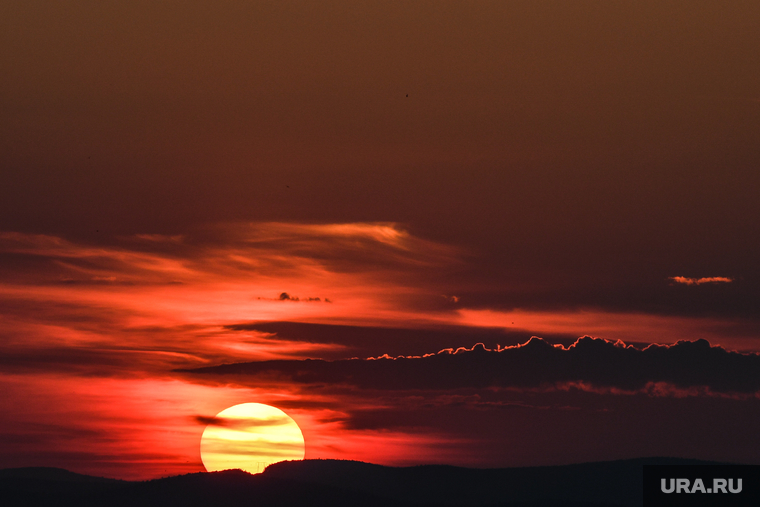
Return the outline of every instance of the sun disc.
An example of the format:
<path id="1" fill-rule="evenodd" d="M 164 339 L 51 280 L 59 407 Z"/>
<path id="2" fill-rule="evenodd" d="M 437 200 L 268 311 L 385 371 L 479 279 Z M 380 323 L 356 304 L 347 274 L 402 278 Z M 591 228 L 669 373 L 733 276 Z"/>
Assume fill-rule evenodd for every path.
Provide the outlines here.
<path id="1" fill-rule="evenodd" d="M 260 473 L 270 464 L 287 460 L 301 460 L 304 456 L 304 441 L 302 433 L 295 421 L 281 410 L 268 405 L 256 403 L 244 403 L 227 408 L 215 416 L 204 430 L 201 440 L 201 458 L 207 472 L 231 469 L 240 469 L 250 473 Z"/>

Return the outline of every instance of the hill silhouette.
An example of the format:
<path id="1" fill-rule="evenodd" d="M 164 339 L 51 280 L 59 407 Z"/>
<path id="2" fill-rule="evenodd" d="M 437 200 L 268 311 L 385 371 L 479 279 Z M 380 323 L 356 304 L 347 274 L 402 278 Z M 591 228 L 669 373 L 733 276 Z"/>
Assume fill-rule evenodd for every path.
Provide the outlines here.
<path id="1" fill-rule="evenodd" d="M 419 507 L 543 507 L 555 506 L 624 507 L 642 506 L 643 465 L 716 464 L 711 462 L 670 458 L 643 458 L 639 459 L 560 466 L 493 469 L 475 469 L 438 465 L 407 467 L 390 467 L 354 461 L 328 460 L 309 460 L 284 462 L 271 465 L 261 474 L 253 475 L 237 470 L 192 474 L 139 482 L 92 477 L 54 468 L 25 468 L 0 470 L 0 505 L 11 507 L 115 506 L 120 507 L 143 506 L 210 506 L 219 507 L 249 505 L 260 507 L 320 506 Z"/>

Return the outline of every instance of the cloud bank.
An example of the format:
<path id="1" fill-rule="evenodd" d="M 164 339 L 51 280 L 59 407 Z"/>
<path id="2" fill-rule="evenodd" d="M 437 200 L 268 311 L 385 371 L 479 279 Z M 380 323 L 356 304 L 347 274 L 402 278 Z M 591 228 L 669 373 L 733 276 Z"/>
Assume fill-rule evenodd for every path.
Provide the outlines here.
<path id="1" fill-rule="evenodd" d="M 301 384 L 341 384 L 376 390 L 448 390 L 462 388 L 486 389 L 503 387 L 526 388 L 573 385 L 583 388 L 597 387 L 630 392 L 652 390 L 652 386 L 672 386 L 678 389 L 702 388 L 705 392 L 750 394 L 760 391 L 760 355 L 732 352 L 718 346 L 711 346 L 706 340 L 680 341 L 673 345 L 651 345 L 642 350 L 616 342 L 585 336 L 566 348 L 560 345 L 552 345 L 540 338 L 534 337 L 522 345 L 490 350 L 479 344 L 471 348 L 447 349 L 423 356 L 389 357 L 329 361 L 319 360 L 278 360 L 242 363 L 185 370 L 194 375 L 269 377 L 282 377 Z"/>

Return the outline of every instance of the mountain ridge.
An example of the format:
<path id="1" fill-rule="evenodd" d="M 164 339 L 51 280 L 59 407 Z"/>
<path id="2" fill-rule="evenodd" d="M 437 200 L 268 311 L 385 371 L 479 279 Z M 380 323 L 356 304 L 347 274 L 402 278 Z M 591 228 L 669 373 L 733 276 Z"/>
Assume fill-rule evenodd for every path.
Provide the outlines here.
<path id="1" fill-rule="evenodd" d="M 542 506 L 637 507 L 643 504 L 643 465 L 713 465 L 722 463 L 690 459 L 653 457 L 552 466 L 478 469 L 443 465 L 420 465 L 405 467 L 393 467 L 349 460 L 310 460 L 281 462 L 269 466 L 263 473 L 253 475 L 243 471 L 201 472 L 144 481 L 127 481 L 82 475 L 59 468 L 33 467 L 0 470 L 0 503 L 9 507 L 82 506 L 111 505 L 116 507 L 147 506 L 237 506 L 255 499 L 258 507 L 272 506 L 283 507 L 300 505 L 340 507 L 358 505 L 373 507 L 515 507 Z"/>

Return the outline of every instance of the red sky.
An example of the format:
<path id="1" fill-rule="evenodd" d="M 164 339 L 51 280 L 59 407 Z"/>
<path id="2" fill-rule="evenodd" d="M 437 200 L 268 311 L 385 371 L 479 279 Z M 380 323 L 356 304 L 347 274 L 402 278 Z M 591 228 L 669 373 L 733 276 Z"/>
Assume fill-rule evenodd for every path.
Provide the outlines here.
<path id="1" fill-rule="evenodd" d="M 251 2 L 192 2 L 5 2 L 0 9 L 0 377 L 0 467 L 52 466 L 112 477 L 145 478 L 200 470 L 198 416 L 209 417 L 235 403 L 266 402 L 287 411 L 304 429 L 307 457 L 358 459 L 386 464 L 445 463 L 478 466 L 521 466 L 662 455 L 756 463 L 760 442 L 751 424 L 760 414 L 752 369 L 735 386 L 720 379 L 756 361 L 760 351 L 759 182 L 760 148 L 760 7 L 754 2 Z M 535 334 L 588 362 L 574 376 L 526 384 L 523 377 L 491 385 L 469 384 L 458 353 L 440 384 L 407 387 L 373 375 L 361 386 L 340 379 L 341 359 L 434 354 L 480 343 L 494 351 L 524 343 Z M 653 369 L 636 381 L 591 375 L 606 359 L 570 345 L 583 335 L 645 346 L 706 339 L 717 349 L 673 348 L 669 373 Z M 335 381 L 303 381 L 281 362 L 262 373 L 234 375 L 174 371 L 232 363 L 327 358 Z M 625 359 L 619 368 L 633 375 L 637 363 Z"/>

